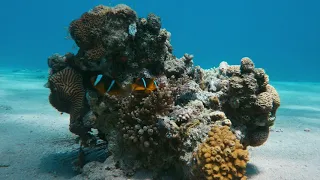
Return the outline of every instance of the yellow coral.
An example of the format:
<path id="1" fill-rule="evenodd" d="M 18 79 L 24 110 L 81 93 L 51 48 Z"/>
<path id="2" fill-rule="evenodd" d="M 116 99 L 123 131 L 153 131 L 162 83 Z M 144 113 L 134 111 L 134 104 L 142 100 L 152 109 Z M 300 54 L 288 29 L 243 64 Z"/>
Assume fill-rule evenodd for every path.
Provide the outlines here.
<path id="1" fill-rule="evenodd" d="M 248 152 L 243 146 L 240 142 L 230 130 L 230 126 L 214 126 L 208 134 L 209 137 L 200 145 L 196 153 L 194 153 L 195 159 L 197 159 L 197 164 L 194 165 L 195 173 L 198 176 L 203 177 L 207 180 L 216 180 L 224 179 L 222 180 L 239 179 L 243 180 L 246 179 L 245 172 L 247 163 L 249 159 L 248 156 Z"/>

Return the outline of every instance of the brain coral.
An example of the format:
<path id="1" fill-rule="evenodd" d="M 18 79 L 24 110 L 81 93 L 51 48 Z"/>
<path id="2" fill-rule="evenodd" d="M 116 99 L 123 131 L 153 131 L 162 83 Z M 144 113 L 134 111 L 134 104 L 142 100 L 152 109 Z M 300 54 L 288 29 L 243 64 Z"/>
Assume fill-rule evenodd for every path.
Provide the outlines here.
<path id="1" fill-rule="evenodd" d="M 266 92 L 270 93 L 272 95 L 273 103 L 272 113 L 274 114 L 276 112 L 280 105 L 280 98 L 278 93 L 274 87 L 272 85 L 268 84 L 266 87 Z"/>
<path id="2" fill-rule="evenodd" d="M 82 83 L 83 79 L 81 75 L 75 70 L 71 68 L 65 68 L 50 77 L 49 81 L 51 93 L 49 96 L 49 100 L 52 106 L 56 108 L 58 111 L 68 113 L 70 114 L 70 131 L 75 132 L 72 130 L 72 126 L 75 122 L 81 118 L 81 113 L 83 109 L 84 105 L 85 91 Z"/>
<path id="3" fill-rule="evenodd" d="M 236 137 L 230 130 L 230 126 L 214 126 L 208 134 L 209 136 L 198 148 L 197 152 L 195 153 L 196 163 L 195 168 L 196 174 L 201 177 L 196 178 L 204 178 L 209 180 L 218 179 L 216 180 L 225 179 L 223 180 L 239 179 L 243 180 L 246 179 L 245 173 L 247 163 L 249 159 L 248 156 L 248 152 L 239 141 Z"/>
<path id="4" fill-rule="evenodd" d="M 271 94 L 267 92 L 263 92 L 258 95 L 257 94 L 257 98 L 255 104 L 258 107 L 259 111 L 266 112 L 270 112 L 272 110 L 273 106 L 273 98 Z"/>

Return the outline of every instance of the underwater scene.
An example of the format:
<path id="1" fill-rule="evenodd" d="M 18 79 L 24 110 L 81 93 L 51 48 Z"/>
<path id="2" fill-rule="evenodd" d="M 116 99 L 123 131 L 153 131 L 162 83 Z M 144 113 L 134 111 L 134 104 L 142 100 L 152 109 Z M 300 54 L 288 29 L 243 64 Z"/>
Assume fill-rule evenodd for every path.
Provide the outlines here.
<path id="1" fill-rule="evenodd" d="M 320 2 L 291 0 L 275 1 L 196 1 L 143 0 L 137 1 L 121 0 L 71 1 L 42 1 L 38 0 L 22 1 L 1 1 L 1 14 L 3 26 L 0 30 L 2 45 L 0 51 L 0 180 L 222 180 L 318 180 L 320 173 L 320 67 Z"/>

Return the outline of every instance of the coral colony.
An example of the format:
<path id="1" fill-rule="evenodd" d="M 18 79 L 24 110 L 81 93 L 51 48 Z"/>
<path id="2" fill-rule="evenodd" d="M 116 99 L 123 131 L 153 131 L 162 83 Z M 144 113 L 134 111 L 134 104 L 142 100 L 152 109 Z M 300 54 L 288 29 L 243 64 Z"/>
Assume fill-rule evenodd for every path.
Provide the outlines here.
<path id="1" fill-rule="evenodd" d="M 64 55 L 53 55 L 47 60 L 50 71 L 47 87 L 51 90 L 49 100 L 53 107 L 62 113 L 70 113 L 70 131 L 80 137 L 82 146 L 93 146 L 98 138 L 90 132 L 95 128 L 99 133 L 99 138 L 107 142 L 108 149 L 112 154 L 113 161 L 117 163 L 118 168 L 125 174 L 129 176 L 140 169 L 147 169 L 154 172 L 154 178 L 162 171 L 173 167 L 177 173 L 181 174 L 181 179 L 246 179 L 246 165 L 248 161 L 248 146 L 259 146 L 267 141 L 270 127 L 274 124 L 277 109 L 280 105 L 280 98 L 274 87 L 269 84 L 268 76 L 262 68 L 255 68 L 253 61 L 247 57 L 242 58 L 239 65 L 229 65 L 225 62 L 221 63 L 219 67 L 206 70 L 193 65 L 193 56 L 186 54 L 179 59 L 172 54 L 173 49 L 170 43 L 170 33 L 161 27 L 160 17 L 150 13 L 147 18 L 139 18 L 134 10 L 125 5 L 118 5 L 114 7 L 99 5 L 72 22 L 69 27 L 70 35 L 80 49 L 76 54 L 68 53 Z"/>

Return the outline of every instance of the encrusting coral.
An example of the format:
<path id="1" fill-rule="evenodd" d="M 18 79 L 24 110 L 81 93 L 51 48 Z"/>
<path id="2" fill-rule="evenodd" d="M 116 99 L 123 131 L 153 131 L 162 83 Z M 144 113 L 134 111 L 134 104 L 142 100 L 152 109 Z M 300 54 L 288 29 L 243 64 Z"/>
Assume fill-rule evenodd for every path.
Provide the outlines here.
<path id="1" fill-rule="evenodd" d="M 275 123 L 276 113 L 280 105 L 280 98 L 275 88 L 269 84 L 269 77 L 262 68 L 256 68 L 252 60 L 247 57 L 242 58 L 239 65 L 229 65 L 226 61 L 221 62 L 219 67 L 205 70 L 198 66 L 193 65 L 193 55 L 185 54 L 180 58 L 176 58 L 173 54 L 173 49 L 170 43 L 171 33 L 161 27 L 161 18 L 151 13 L 145 18 L 139 18 L 136 12 L 126 5 L 118 5 L 114 7 L 99 5 L 84 14 L 78 19 L 71 22 L 69 29 L 72 38 L 80 48 L 76 54 L 68 53 L 61 55 L 55 54 L 47 59 L 50 70 L 50 76 L 46 86 L 52 90 L 48 100 L 58 111 L 70 114 L 70 131 L 80 136 L 82 142 L 89 140 L 94 143 L 98 138 L 107 142 L 107 150 L 113 155 L 104 162 L 115 165 L 108 169 L 117 169 L 118 176 L 131 176 L 141 169 L 146 169 L 153 172 L 153 179 L 161 178 L 163 172 L 174 171 L 175 179 L 246 179 L 245 168 L 248 161 L 248 146 L 260 146 L 266 142 L 270 133 L 269 128 Z M 100 172 L 99 177 L 104 177 L 103 171 L 108 171 L 103 164 L 91 162 L 84 166 L 84 174 L 77 177 L 90 179 L 90 172 Z M 95 136 L 91 132 L 95 128 L 99 133 Z"/>

